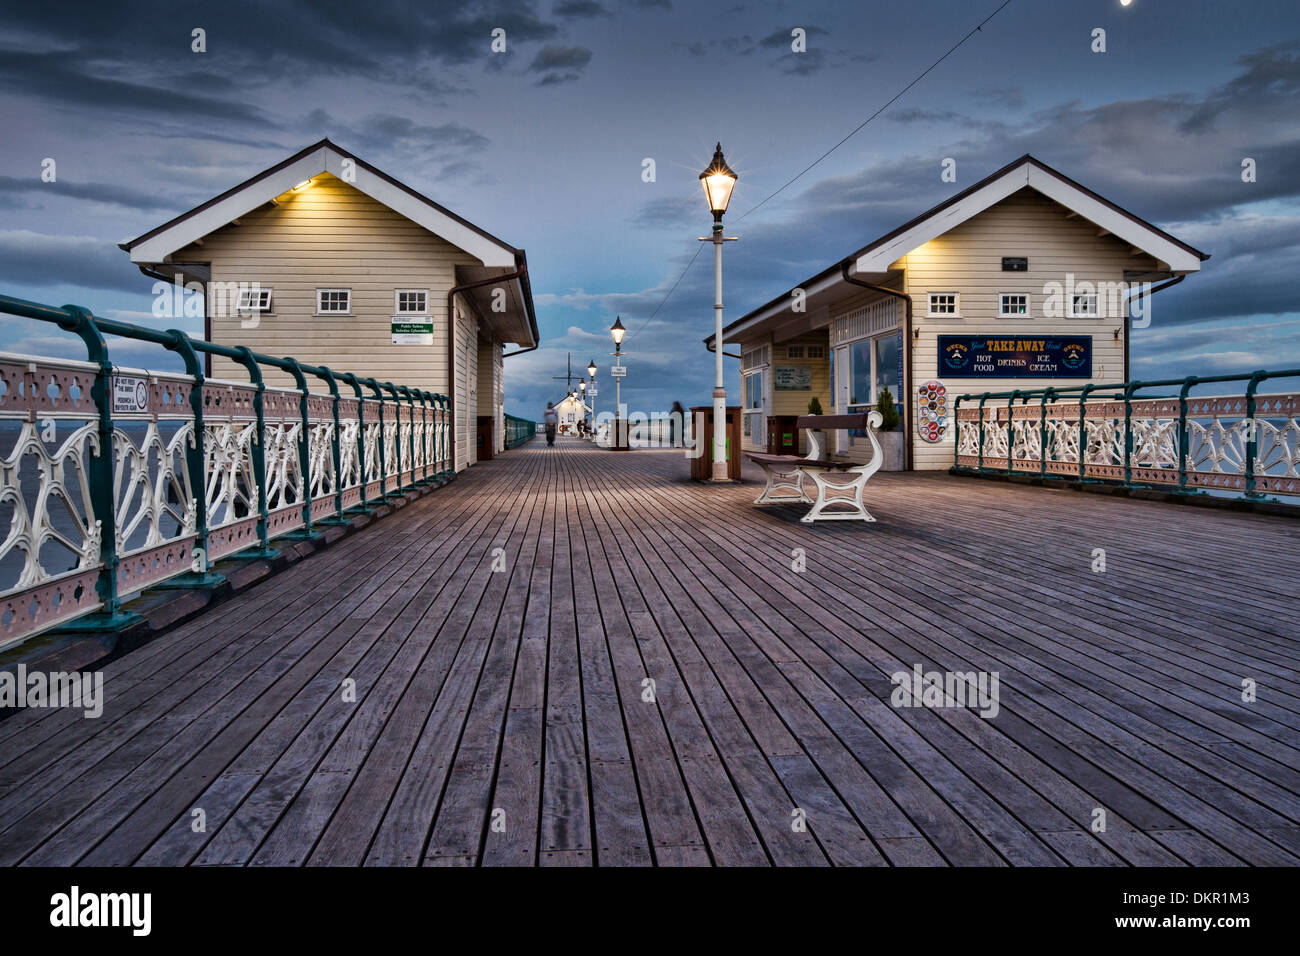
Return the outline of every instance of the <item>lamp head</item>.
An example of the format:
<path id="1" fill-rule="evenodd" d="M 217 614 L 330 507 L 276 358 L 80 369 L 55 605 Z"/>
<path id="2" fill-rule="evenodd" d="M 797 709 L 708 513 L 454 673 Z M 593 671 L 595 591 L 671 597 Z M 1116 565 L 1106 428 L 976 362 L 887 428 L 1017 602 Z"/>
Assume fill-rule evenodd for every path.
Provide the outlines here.
<path id="1" fill-rule="evenodd" d="M 738 175 L 729 166 L 724 158 L 720 142 L 718 142 L 713 158 L 707 168 L 700 174 L 699 178 L 704 189 L 710 210 L 713 214 L 716 221 L 720 221 L 728 206 Z"/>
<path id="2" fill-rule="evenodd" d="M 626 330 L 621 321 L 621 317 L 616 316 L 616 320 L 610 329 L 616 347 L 620 347 L 625 334 Z"/>

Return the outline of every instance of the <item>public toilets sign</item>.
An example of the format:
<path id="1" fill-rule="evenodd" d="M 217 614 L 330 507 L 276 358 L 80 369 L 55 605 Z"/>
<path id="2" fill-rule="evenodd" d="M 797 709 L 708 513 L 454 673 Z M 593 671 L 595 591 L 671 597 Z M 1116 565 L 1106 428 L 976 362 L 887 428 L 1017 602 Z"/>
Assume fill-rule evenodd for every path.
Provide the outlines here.
<path id="1" fill-rule="evenodd" d="M 393 345 L 433 345 L 433 330 L 432 317 L 424 316 L 401 315 L 391 317 L 391 333 Z"/>
<path id="2" fill-rule="evenodd" d="M 938 365 L 941 375 L 946 378 L 1090 378 L 1092 374 L 1092 335 L 1054 336 L 1006 336 L 992 337 L 965 335 L 939 335 L 938 340 L 939 358 Z"/>

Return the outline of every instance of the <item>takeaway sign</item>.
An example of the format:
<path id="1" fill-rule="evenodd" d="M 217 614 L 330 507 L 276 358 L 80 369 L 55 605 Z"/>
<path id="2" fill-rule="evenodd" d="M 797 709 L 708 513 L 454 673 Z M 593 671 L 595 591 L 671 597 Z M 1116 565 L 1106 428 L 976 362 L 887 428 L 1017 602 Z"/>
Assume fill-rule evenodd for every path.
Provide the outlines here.
<path id="1" fill-rule="evenodd" d="M 966 335 L 939 335 L 938 340 L 938 368 L 945 378 L 1090 378 L 1092 374 L 1092 335 L 1038 336 L 1023 335 L 990 337 Z"/>

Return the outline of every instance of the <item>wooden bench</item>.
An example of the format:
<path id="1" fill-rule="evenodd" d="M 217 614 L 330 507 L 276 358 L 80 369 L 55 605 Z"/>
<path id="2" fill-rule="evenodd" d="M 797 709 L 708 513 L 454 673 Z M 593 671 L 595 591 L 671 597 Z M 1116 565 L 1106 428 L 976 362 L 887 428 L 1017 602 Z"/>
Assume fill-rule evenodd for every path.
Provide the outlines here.
<path id="1" fill-rule="evenodd" d="M 811 523 L 820 520 L 875 520 L 863 505 L 863 494 L 866 482 L 880 468 L 882 451 L 874 433 L 883 421 L 878 411 L 863 414 L 841 415 L 801 416 L 795 424 L 808 433 L 808 456 L 747 453 L 747 457 L 762 468 L 766 477 L 766 486 L 754 504 L 782 503 L 797 500 L 814 506 L 800 521 Z M 864 465 L 831 459 L 825 453 L 821 432 L 840 429 L 865 430 L 873 449 L 872 458 Z M 810 498 L 803 489 L 803 476 L 811 477 L 817 489 L 816 499 Z"/>

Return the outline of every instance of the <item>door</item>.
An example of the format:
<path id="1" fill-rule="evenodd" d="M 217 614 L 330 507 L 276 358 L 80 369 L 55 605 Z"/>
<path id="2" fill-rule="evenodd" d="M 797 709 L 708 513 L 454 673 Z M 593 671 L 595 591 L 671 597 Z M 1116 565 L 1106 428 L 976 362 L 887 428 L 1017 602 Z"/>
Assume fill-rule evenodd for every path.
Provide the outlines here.
<path id="1" fill-rule="evenodd" d="M 850 397 L 851 376 L 850 371 L 850 346 L 839 346 L 834 349 L 832 370 L 832 399 L 833 405 L 832 414 L 847 414 Z M 835 430 L 834 435 L 834 451 L 843 452 L 849 448 L 847 430 Z"/>

